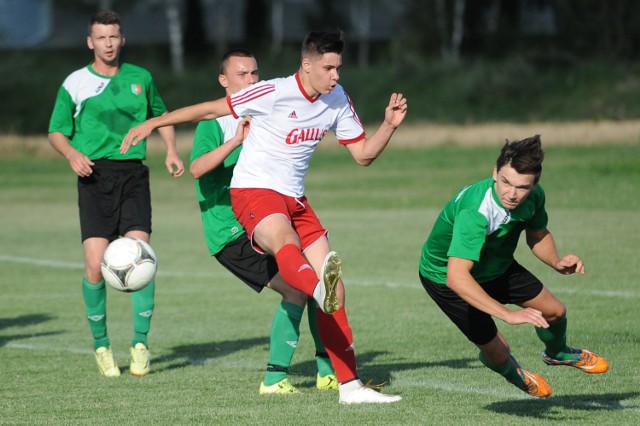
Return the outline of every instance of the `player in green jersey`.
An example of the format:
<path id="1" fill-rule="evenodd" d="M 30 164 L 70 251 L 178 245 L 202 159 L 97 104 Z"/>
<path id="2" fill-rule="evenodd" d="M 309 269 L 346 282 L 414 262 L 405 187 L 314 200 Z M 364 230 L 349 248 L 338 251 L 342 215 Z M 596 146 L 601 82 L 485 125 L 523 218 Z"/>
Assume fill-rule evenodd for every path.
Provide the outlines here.
<path id="1" fill-rule="evenodd" d="M 505 143 L 493 169 L 493 177 L 465 187 L 443 208 L 423 248 L 419 266 L 419 275 L 423 286 L 429 295 L 470 341 L 480 349 L 479 358 L 484 365 L 503 376 L 508 381 L 531 395 L 543 398 L 551 395 L 552 389 L 543 377 L 522 368 L 511 353 L 505 338 L 497 329 L 492 316 L 512 325 L 532 324 L 545 347 L 541 357 L 546 364 L 572 366 L 592 375 L 608 371 L 608 364 L 605 359 L 590 351 L 568 347 L 566 340 L 567 319 L 565 306 L 532 274 L 515 261 L 514 254 L 521 232 L 525 232 L 527 243 L 534 255 L 544 263 L 564 275 L 585 273 L 584 263 L 576 254 L 559 255 L 552 235 L 548 229 L 544 190 L 539 184 L 544 156 L 539 135 L 519 141 Z M 519 305 L 522 309 L 507 309 L 506 304 Z"/>
<path id="2" fill-rule="evenodd" d="M 49 126 L 49 143 L 68 160 L 71 168 L 78 176 L 78 199 L 85 266 L 82 288 L 85 310 L 94 342 L 95 357 L 101 374 L 110 377 L 120 376 L 120 370 L 114 359 L 107 331 L 106 299 L 107 294 L 100 268 L 101 259 L 110 241 L 124 235 L 149 241 L 151 230 L 151 211 L 148 168 L 142 163 L 146 155 L 146 143 L 141 143 L 124 154 L 120 154 L 120 143 L 129 128 L 150 118 L 167 112 L 149 71 L 134 65 L 120 62 L 119 56 L 125 41 L 118 15 L 112 11 L 102 11 L 94 15 L 90 20 L 87 44 L 95 56 L 89 65 L 70 74 L 59 88 Z M 148 373 L 150 360 L 147 337 L 154 308 L 155 281 L 131 295 L 134 328 L 130 352 L 131 356 L 130 373 L 139 377 Z M 158 130 L 167 150 L 165 163 L 168 171 L 177 178 L 183 174 L 184 167 L 177 151 L 174 128 L 169 126 Z"/>
<path id="3" fill-rule="evenodd" d="M 249 119 L 226 116 L 213 120 L 202 121 L 197 125 L 191 156 L 190 172 L 196 180 L 196 190 L 200 207 L 207 246 L 210 252 L 222 265 L 256 292 L 261 292 L 264 287 L 268 287 L 282 295 L 282 300 L 276 311 L 272 323 L 269 357 L 265 377 L 259 388 L 260 394 L 282 394 L 297 393 L 296 388 L 288 381 L 288 370 L 299 339 L 299 327 L 308 297 L 303 293 L 287 285 L 278 272 L 277 264 L 272 256 L 261 254 L 254 250 L 244 230 L 237 220 L 231 208 L 229 187 L 234 167 L 238 159 L 244 137 L 249 128 Z M 257 82 L 259 78 L 258 66 L 254 56 L 246 50 L 232 50 L 223 56 L 218 80 L 228 96 Z M 338 388 L 338 383 L 327 354 L 318 334 L 315 305 L 308 309 L 308 320 L 316 348 L 316 361 L 318 370 L 315 387 L 322 390 Z"/>

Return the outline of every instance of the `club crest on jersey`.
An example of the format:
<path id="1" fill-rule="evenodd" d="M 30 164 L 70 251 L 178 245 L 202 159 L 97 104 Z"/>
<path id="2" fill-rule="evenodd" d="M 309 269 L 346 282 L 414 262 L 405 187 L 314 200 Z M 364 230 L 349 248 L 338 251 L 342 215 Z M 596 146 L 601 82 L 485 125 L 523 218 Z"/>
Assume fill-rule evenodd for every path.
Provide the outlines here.
<path id="1" fill-rule="evenodd" d="M 327 131 L 326 129 L 313 128 L 301 129 L 295 128 L 288 133 L 286 140 L 286 144 L 291 145 L 310 140 L 321 140 L 326 135 Z"/>
<path id="2" fill-rule="evenodd" d="M 134 84 L 131 84 L 131 89 L 132 93 L 136 95 L 140 95 L 142 93 L 142 89 L 140 84 Z"/>

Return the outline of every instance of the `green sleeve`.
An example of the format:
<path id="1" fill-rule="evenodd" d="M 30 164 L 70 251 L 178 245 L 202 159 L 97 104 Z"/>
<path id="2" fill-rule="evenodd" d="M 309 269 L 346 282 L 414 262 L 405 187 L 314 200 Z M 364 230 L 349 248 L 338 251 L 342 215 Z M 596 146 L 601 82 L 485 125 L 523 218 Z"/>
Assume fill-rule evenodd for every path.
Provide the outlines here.
<path id="1" fill-rule="evenodd" d="M 158 90 L 152 77 L 150 77 L 148 91 L 147 89 L 148 97 L 148 103 L 149 107 L 148 118 L 160 116 L 165 113 L 167 110 L 166 106 L 160 95 Z"/>
<path id="2" fill-rule="evenodd" d="M 75 105 L 65 87 L 60 85 L 55 102 L 49 125 L 48 132 L 59 132 L 68 137 L 72 136 L 74 132 L 74 121 L 73 117 Z"/>
<path id="3" fill-rule="evenodd" d="M 200 122 L 197 126 L 194 138 L 190 161 L 194 161 L 201 156 L 219 147 L 223 143 L 224 135 L 222 129 L 217 120 L 214 119 Z"/>
<path id="4" fill-rule="evenodd" d="M 486 234 L 487 220 L 483 215 L 476 211 L 464 209 L 459 211 L 455 219 L 450 247 L 447 253 L 447 257 L 456 257 L 471 260 L 476 262 L 480 259 L 480 255 L 486 238 Z"/>
<path id="5" fill-rule="evenodd" d="M 543 189 L 539 184 L 535 190 L 534 194 L 535 204 L 535 212 L 532 218 L 527 222 L 527 228 L 535 231 L 545 229 L 548 224 L 548 215 L 545 208 L 545 194 Z"/>

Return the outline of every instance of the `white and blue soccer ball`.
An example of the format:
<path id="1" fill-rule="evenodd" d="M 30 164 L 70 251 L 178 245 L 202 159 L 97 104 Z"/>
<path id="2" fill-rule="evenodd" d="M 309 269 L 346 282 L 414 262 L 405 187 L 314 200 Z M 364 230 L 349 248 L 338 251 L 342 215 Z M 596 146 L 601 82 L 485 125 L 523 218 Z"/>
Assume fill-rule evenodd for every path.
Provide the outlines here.
<path id="1" fill-rule="evenodd" d="M 124 292 L 134 292 L 142 289 L 148 285 L 154 278 L 157 270 L 157 258 L 155 253 L 151 246 L 146 242 L 137 238 L 129 237 L 121 237 L 111 242 L 104 253 L 101 265 L 101 271 L 106 283 L 116 290 Z"/>

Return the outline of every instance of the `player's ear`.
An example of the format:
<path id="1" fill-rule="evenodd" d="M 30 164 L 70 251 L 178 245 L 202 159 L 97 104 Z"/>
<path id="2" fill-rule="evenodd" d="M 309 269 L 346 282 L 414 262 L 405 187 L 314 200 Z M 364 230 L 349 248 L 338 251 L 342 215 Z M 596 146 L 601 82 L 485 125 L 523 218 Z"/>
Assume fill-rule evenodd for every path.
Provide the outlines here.
<path id="1" fill-rule="evenodd" d="M 305 72 L 309 72 L 309 70 L 311 66 L 311 62 L 309 58 L 305 57 L 303 57 L 301 63 L 301 67 Z"/>
<path id="2" fill-rule="evenodd" d="M 497 172 L 498 174 L 497 166 L 494 166 L 493 171 L 493 180 L 496 181 L 497 181 Z"/>
<path id="3" fill-rule="evenodd" d="M 125 37 L 123 35 L 122 37 L 121 46 L 124 46 L 126 41 Z"/>
<path id="4" fill-rule="evenodd" d="M 226 89 L 229 85 L 226 76 L 223 74 L 219 74 L 218 79 L 219 83 L 222 87 Z"/>
<path id="5" fill-rule="evenodd" d="M 94 48 L 93 42 L 92 41 L 91 36 L 87 36 L 87 45 L 89 49 L 93 50 Z"/>

